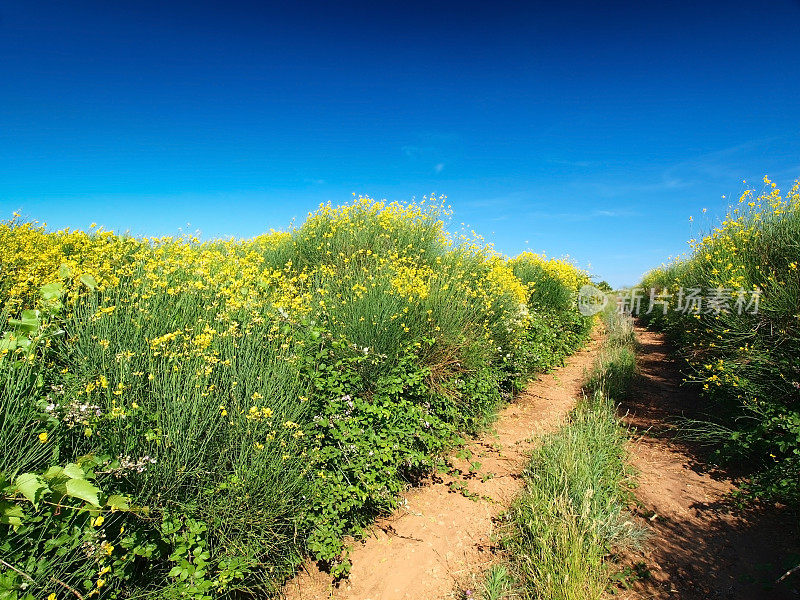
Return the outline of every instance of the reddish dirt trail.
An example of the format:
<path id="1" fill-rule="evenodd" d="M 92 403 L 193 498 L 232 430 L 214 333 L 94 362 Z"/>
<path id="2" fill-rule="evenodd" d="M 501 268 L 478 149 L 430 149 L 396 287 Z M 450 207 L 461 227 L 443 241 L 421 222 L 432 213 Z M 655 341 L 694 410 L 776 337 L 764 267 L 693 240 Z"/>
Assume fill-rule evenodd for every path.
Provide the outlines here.
<path id="1" fill-rule="evenodd" d="M 798 518 L 779 506 L 764 506 L 743 511 L 733 508 L 727 496 L 736 486 L 729 476 L 704 462 L 701 450 L 675 440 L 670 421 L 680 415 L 700 417 L 703 411 L 699 400 L 680 386 L 681 379 L 677 366 L 671 361 L 662 335 L 637 327 L 637 335 L 642 349 L 638 360 L 641 374 L 622 410 L 629 413 L 626 421 L 641 433 L 630 447 L 632 464 L 639 470 L 639 486 L 635 493 L 640 504 L 636 511 L 639 520 L 652 534 L 643 553 L 635 553 L 626 557 L 626 562 L 645 564 L 649 574 L 633 583 L 633 589 L 616 595 L 627 600 L 678 598 L 682 600 L 743 599 L 747 600 L 800 598 L 800 577 L 795 576 L 779 586 L 770 587 L 787 569 L 800 561 Z"/>
<path id="2" fill-rule="evenodd" d="M 594 338 L 588 346 L 568 359 L 564 367 L 540 377 L 499 414 L 492 434 L 487 434 L 466 445 L 473 463 L 481 463 L 477 474 L 469 475 L 469 460 L 452 457 L 451 464 L 464 472 L 464 476 L 440 476 L 427 485 L 409 490 L 403 506 L 389 517 L 379 520 L 365 539 L 354 543 L 351 553 L 353 566 L 349 579 L 335 586 L 328 575 L 321 572 L 312 564 L 284 588 L 290 600 L 319 600 L 325 598 L 353 600 L 434 600 L 452 598 L 492 561 L 492 536 L 495 517 L 507 507 L 522 487 L 520 475 L 526 463 L 526 458 L 538 435 L 556 428 L 574 404 L 586 371 L 591 367 L 599 340 Z"/>

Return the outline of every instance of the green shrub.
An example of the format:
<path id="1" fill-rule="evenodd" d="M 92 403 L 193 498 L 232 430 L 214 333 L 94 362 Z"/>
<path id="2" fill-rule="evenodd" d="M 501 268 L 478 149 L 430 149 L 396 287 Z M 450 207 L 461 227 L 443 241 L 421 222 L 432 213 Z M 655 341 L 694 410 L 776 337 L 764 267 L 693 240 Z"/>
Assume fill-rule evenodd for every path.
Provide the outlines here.
<path id="1" fill-rule="evenodd" d="M 402 490 L 430 473 L 445 450 L 487 425 L 500 405 L 534 373 L 556 365 L 585 340 L 590 324 L 570 304 L 576 282 L 586 277 L 563 261 L 551 269 L 571 300 L 550 308 L 542 287 L 534 307 L 526 283 L 515 277 L 510 262 L 472 241 L 456 244 L 443 230 L 444 207 L 388 204 L 361 198 L 341 208 L 324 207 L 296 229 L 248 240 L 200 242 L 195 239 L 138 239 L 101 232 L 54 231 L 15 222 L 0 224 L 0 248 L 8 261 L 0 288 L 0 383 L 0 439 L 6 451 L 0 458 L 0 552 L 9 566 L 0 564 L 0 597 L 106 597 L 148 595 L 167 598 L 211 598 L 274 594 L 307 555 L 343 576 L 350 567 L 341 537 L 358 533 L 378 515 L 393 509 Z M 68 470 L 84 493 L 56 498 L 67 483 L 59 473 Z"/>
<path id="2" fill-rule="evenodd" d="M 683 362 L 687 384 L 696 388 L 713 406 L 710 420 L 688 424 L 685 432 L 713 444 L 718 458 L 726 462 L 734 461 L 748 468 L 752 476 L 749 488 L 752 494 L 797 505 L 800 500 L 800 382 L 800 257 L 800 192 L 797 184 L 785 197 L 767 180 L 768 189 L 757 199 L 748 191 L 719 227 L 698 241 L 692 241 L 693 253 L 669 266 L 650 272 L 640 285 L 677 294 L 680 289 L 702 287 L 706 293 L 719 289 L 728 297 L 728 309 L 721 311 L 679 312 L 658 307 L 642 317 L 650 326 L 663 330 L 674 343 Z M 750 305 L 753 290 L 760 291 L 759 306 Z M 738 290 L 744 290 L 743 303 Z"/>

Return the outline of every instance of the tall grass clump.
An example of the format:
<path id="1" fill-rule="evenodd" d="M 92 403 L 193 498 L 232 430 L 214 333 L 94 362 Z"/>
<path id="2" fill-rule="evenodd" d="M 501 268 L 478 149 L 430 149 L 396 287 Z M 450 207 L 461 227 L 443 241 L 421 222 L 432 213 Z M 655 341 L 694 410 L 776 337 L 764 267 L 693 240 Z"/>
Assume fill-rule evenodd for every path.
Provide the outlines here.
<path id="1" fill-rule="evenodd" d="M 378 515 L 394 508 L 403 489 L 431 472 L 442 452 L 485 425 L 499 406 L 535 372 L 552 367 L 583 342 L 588 325 L 570 305 L 531 304 L 536 290 L 514 274 L 514 264 L 477 241 L 456 240 L 445 232 L 448 210 L 439 202 L 404 205 L 359 198 L 342 207 L 323 206 L 298 227 L 245 240 L 201 241 L 195 238 L 135 238 L 101 230 L 48 232 L 43 226 L 16 220 L 0 224 L 0 251 L 4 260 L 0 285 L 0 507 L 0 593 L 22 598 L 79 597 L 236 598 L 273 595 L 304 558 L 310 556 L 339 577 L 350 568 L 342 536 L 357 533 Z M 587 275 L 565 263 L 553 269 L 570 296 Z"/>
<path id="2" fill-rule="evenodd" d="M 798 506 L 800 498 L 800 298 L 800 182 L 784 195 L 765 177 L 765 189 L 757 198 L 753 191 L 746 191 L 719 226 L 697 241 L 692 239 L 690 255 L 648 274 L 640 285 L 676 295 L 691 288 L 702 288 L 705 294 L 723 298 L 723 304 L 684 311 L 655 309 L 643 317 L 649 325 L 665 331 L 676 346 L 685 366 L 686 381 L 710 401 L 713 415 L 704 422 L 695 421 L 686 428 L 687 433 L 713 445 L 718 459 L 745 467 L 751 476 L 748 488 L 754 496 L 778 500 Z"/>
<path id="3" fill-rule="evenodd" d="M 606 395 L 617 400 L 623 400 L 628 394 L 630 383 L 636 372 L 636 340 L 632 317 L 618 312 L 613 304 L 609 303 L 601 315 L 605 328 L 606 337 L 603 345 L 584 385 L 585 391 L 590 394 L 600 391 Z"/>
<path id="4" fill-rule="evenodd" d="M 507 524 L 502 539 L 520 598 L 579 600 L 602 597 L 608 585 L 610 575 L 606 560 L 612 550 L 638 542 L 642 534 L 633 524 L 625 509 L 631 497 L 627 484 L 632 474 L 626 463 L 626 432 L 618 422 L 614 397 L 608 394 L 624 390 L 635 372 L 625 352 L 633 352 L 632 341 L 622 346 L 617 341 L 629 327 L 629 318 L 607 313 L 609 332 L 604 350 L 587 384 L 587 394 L 559 430 L 542 438 L 524 474 L 526 487 L 506 514 Z"/>

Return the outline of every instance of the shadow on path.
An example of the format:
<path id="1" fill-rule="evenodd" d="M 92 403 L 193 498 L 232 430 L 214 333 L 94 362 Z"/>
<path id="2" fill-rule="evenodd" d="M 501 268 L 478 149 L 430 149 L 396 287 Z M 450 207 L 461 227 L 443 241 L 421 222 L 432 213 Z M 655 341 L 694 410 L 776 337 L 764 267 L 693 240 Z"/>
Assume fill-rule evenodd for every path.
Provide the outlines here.
<path id="1" fill-rule="evenodd" d="M 710 410 L 699 398 L 681 386 L 681 375 L 661 335 L 636 327 L 641 347 L 638 376 L 628 400 L 620 405 L 625 421 L 637 431 L 630 448 L 631 461 L 639 473 L 639 485 L 635 492 L 638 504 L 635 511 L 637 521 L 650 530 L 651 535 L 643 552 L 633 552 L 624 557 L 624 564 L 639 565 L 640 576 L 629 578 L 630 590 L 619 591 L 617 598 L 740 599 L 800 599 L 800 575 L 794 575 L 777 586 L 774 581 L 800 561 L 800 520 L 784 507 L 775 504 L 739 509 L 730 500 L 730 493 L 735 490 L 735 474 L 711 466 L 702 447 L 675 438 L 674 420 L 682 416 L 700 418 Z"/>

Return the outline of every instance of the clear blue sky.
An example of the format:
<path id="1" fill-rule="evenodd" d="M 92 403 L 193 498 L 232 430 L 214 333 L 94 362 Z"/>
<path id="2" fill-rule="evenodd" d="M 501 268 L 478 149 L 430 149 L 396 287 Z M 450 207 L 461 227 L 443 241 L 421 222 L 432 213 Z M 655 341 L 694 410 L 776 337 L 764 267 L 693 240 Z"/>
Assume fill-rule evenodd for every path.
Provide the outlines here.
<path id="1" fill-rule="evenodd" d="M 204 237 L 249 236 L 302 219 L 322 201 L 347 202 L 353 192 L 404 201 L 433 192 L 449 195 L 457 224 L 464 220 L 508 255 L 527 249 L 571 256 L 614 284 L 634 283 L 643 271 L 682 251 L 692 232 L 688 217 L 707 207 L 711 216 L 723 213 L 728 198 L 767 173 L 783 186 L 800 176 L 800 3 L 791 0 L 759 2 L 379 2 L 127 2 L 27 2 L 0 4 L 0 219 L 18 210 L 53 227 L 87 227 L 92 221 L 138 234 L 161 234 L 200 229 Z"/>

